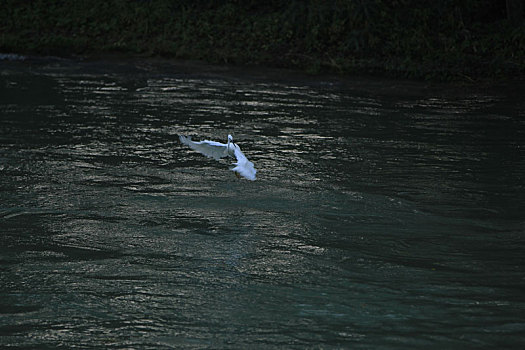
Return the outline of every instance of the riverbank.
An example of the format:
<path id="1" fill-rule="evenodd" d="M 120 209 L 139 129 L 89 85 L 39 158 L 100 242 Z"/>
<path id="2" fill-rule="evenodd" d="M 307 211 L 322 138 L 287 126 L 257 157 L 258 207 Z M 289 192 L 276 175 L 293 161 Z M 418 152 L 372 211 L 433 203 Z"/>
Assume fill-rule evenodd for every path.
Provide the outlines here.
<path id="1" fill-rule="evenodd" d="M 0 52 L 26 54 L 63 55 L 94 55 L 115 53 L 136 56 L 199 60 L 211 63 L 218 63 L 293 68 L 313 73 L 359 74 L 447 81 L 463 81 L 523 79 L 525 75 L 525 27 L 506 19 L 505 8 L 488 1 L 463 0 L 450 5 L 412 1 L 382 2 L 335 1 L 329 2 L 308 1 L 274 2 L 269 3 L 225 1 L 217 2 L 152 0 L 131 2 L 119 0 L 109 2 L 94 0 L 86 2 L 4 1 L 0 13 Z"/>

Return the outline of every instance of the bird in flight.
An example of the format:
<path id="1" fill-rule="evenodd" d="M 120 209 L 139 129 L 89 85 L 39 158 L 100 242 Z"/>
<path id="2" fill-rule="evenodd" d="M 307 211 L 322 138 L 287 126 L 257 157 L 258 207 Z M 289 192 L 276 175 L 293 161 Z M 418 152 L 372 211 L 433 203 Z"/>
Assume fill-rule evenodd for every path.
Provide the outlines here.
<path id="1" fill-rule="evenodd" d="M 236 158 L 235 167 L 230 169 L 235 172 L 238 177 L 241 176 L 249 180 L 256 180 L 256 170 L 252 162 L 248 160 L 241 150 L 239 146 L 233 142 L 233 137 L 228 134 L 228 140 L 226 144 L 214 141 L 205 140 L 201 141 L 192 141 L 190 137 L 179 135 L 179 138 L 182 143 L 188 146 L 192 149 L 199 152 L 208 157 L 218 160 L 224 157 L 229 157 Z"/>

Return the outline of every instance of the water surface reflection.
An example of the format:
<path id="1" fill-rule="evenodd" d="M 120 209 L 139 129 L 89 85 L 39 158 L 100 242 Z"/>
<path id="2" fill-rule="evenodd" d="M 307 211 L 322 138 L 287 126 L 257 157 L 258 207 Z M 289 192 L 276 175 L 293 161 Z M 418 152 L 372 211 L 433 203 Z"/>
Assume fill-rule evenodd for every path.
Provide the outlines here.
<path id="1" fill-rule="evenodd" d="M 335 80 L 277 76 L 214 68 L 198 72 L 164 63 L 41 62 L 0 62 L 0 221 L 3 231 L 0 253 L 0 330 L 2 345 L 14 347 L 149 348 L 349 347 L 398 348 L 430 346 L 436 348 L 513 347 L 524 342 L 523 299 L 524 197 L 523 177 L 525 166 L 522 143 L 525 138 L 524 105 L 518 94 L 413 89 L 409 83 L 401 89 L 387 90 L 388 82 Z M 178 144 L 179 133 L 217 141 L 232 133 L 259 170 L 257 182 L 240 181 L 227 170 L 228 161 L 214 162 Z"/>

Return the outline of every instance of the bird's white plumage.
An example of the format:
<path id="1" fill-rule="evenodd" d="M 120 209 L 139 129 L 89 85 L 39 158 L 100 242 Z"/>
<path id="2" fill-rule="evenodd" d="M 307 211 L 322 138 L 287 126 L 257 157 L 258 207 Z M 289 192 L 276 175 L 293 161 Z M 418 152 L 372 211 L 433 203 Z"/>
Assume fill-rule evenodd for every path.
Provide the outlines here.
<path id="1" fill-rule="evenodd" d="M 236 165 L 232 170 L 238 173 L 242 176 L 252 181 L 256 179 L 256 170 L 252 162 L 247 159 L 240 149 L 240 147 L 234 144 L 234 153 L 237 160 Z"/>
<path id="2" fill-rule="evenodd" d="M 182 143 L 199 152 L 206 156 L 218 160 L 221 158 L 229 156 L 236 158 L 235 167 L 231 169 L 245 178 L 252 181 L 256 179 L 256 170 L 252 162 L 247 159 L 237 144 L 233 143 L 233 139 L 231 135 L 228 135 L 228 143 L 224 144 L 219 142 L 206 140 L 200 141 L 192 141 L 190 137 L 180 135 L 179 138 Z"/>
<path id="3" fill-rule="evenodd" d="M 179 138 L 182 143 L 188 146 L 192 149 L 197 151 L 205 155 L 205 156 L 213 158 L 217 160 L 224 157 L 228 156 L 228 145 L 218 142 L 206 140 L 197 142 L 191 140 L 191 137 L 187 137 L 180 135 Z"/>

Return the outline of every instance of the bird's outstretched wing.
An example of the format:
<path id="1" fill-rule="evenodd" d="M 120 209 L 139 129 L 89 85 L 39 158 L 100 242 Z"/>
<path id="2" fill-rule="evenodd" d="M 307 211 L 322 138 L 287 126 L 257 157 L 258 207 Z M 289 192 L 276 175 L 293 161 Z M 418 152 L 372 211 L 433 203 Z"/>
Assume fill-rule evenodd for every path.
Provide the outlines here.
<path id="1" fill-rule="evenodd" d="M 239 145 L 235 145 L 235 148 L 234 152 L 237 162 L 233 164 L 237 166 L 231 169 L 232 170 L 238 173 L 242 176 L 249 180 L 256 180 L 256 170 L 252 162 L 247 159 L 240 149 Z"/>
<path id="2" fill-rule="evenodd" d="M 227 145 L 219 142 L 212 141 L 206 140 L 197 142 L 190 139 L 192 138 L 180 135 L 179 138 L 182 143 L 188 146 L 192 149 L 197 151 L 205 155 L 205 156 L 213 158 L 217 160 L 228 155 L 227 149 Z"/>

